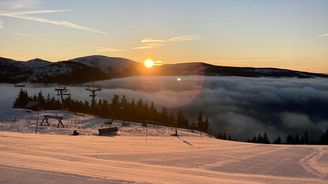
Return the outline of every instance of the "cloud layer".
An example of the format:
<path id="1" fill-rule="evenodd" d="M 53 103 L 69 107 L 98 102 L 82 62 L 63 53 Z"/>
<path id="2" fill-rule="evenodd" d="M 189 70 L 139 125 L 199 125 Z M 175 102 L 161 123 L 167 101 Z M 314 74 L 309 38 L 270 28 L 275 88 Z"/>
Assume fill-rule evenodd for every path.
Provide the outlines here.
<path id="1" fill-rule="evenodd" d="M 266 132 L 270 135 L 271 140 L 277 136 L 285 137 L 287 133 L 303 133 L 307 130 L 311 137 L 316 138 L 321 135 L 328 125 L 328 79 L 290 79 L 284 78 L 280 79 L 266 78 L 219 77 L 210 77 L 190 76 L 188 77 L 178 77 L 182 79 L 177 81 L 177 77 L 135 77 L 95 82 L 84 85 L 98 85 L 104 87 L 103 91 L 99 92 L 99 97 L 105 99 L 110 100 L 114 94 L 125 95 L 130 99 L 132 98 L 137 99 L 141 98 L 149 102 L 151 101 L 155 102 L 157 106 L 166 106 L 172 111 L 181 109 L 195 120 L 198 112 L 200 110 L 209 117 L 211 130 L 215 133 L 226 133 L 230 135 L 235 139 L 246 140 L 256 134 Z M 7 85 L 0 85 L 0 89 L 3 93 L 3 98 L 0 97 L 0 111 L 6 109 L 10 108 L 17 94 L 18 89 Z M 90 99 L 89 95 L 82 86 L 69 87 L 73 98 L 82 100 L 86 100 Z M 56 95 L 53 87 L 35 86 L 27 88 L 30 94 L 34 94 L 42 90 L 44 94 Z"/>
<path id="2" fill-rule="evenodd" d="M 156 102 L 160 106 L 165 106 L 177 108 L 181 108 L 194 118 L 198 110 L 202 110 L 207 115 L 211 121 L 211 127 L 214 132 L 219 133 L 227 133 L 236 138 L 245 140 L 258 133 L 265 132 L 269 133 L 271 138 L 279 135 L 285 137 L 287 133 L 302 133 L 307 130 L 312 137 L 318 138 L 328 125 L 328 79 L 281 79 L 259 78 L 221 77 L 183 77 L 181 82 L 177 82 L 176 77 L 132 78 L 100 82 L 98 84 L 103 86 L 112 93 L 125 94 L 136 99 L 140 97 Z"/>

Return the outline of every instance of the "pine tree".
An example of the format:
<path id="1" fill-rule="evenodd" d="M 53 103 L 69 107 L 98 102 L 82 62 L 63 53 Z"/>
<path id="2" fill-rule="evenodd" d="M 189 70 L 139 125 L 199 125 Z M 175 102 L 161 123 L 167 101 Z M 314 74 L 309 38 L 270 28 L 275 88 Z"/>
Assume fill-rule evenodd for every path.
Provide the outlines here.
<path id="1" fill-rule="evenodd" d="M 147 103 L 144 103 L 143 110 L 142 108 L 143 114 L 142 112 L 143 115 L 141 119 L 142 120 L 149 120 L 150 118 L 150 110 Z"/>
<path id="2" fill-rule="evenodd" d="M 28 95 L 27 91 L 25 91 L 21 89 L 18 96 L 15 101 L 13 107 L 16 108 L 25 108 L 27 104 L 30 100 L 29 96 Z"/>
<path id="3" fill-rule="evenodd" d="M 183 126 L 183 116 L 181 110 L 179 110 L 177 114 L 176 120 L 177 126 L 178 127 L 182 128 Z"/>
<path id="4" fill-rule="evenodd" d="M 135 102 L 133 98 L 132 100 L 129 104 L 128 110 L 128 114 L 127 114 L 129 119 L 136 119 L 137 117 L 136 103 Z"/>
<path id="5" fill-rule="evenodd" d="M 257 141 L 257 137 L 255 136 L 253 136 L 251 140 L 248 142 L 251 142 L 256 143 Z"/>
<path id="6" fill-rule="evenodd" d="M 280 137 L 279 135 L 274 141 L 273 144 L 281 144 L 282 142 L 281 138 Z"/>
<path id="7" fill-rule="evenodd" d="M 168 124 L 169 126 L 174 127 L 176 126 L 176 123 L 175 116 L 172 114 L 169 115 Z"/>
<path id="8" fill-rule="evenodd" d="M 295 141 L 294 144 L 299 144 L 300 143 L 300 139 L 299 134 L 296 134 L 294 140 Z"/>
<path id="9" fill-rule="evenodd" d="M 310 140 L 309 141 L 309 136 L 307 131 L 305 131 L 304 134 L 304 144 L 309 144 Z"/>
<path id="10" fill-rule="evenodd" d="M 110 111 L 109 106 L 109 102 L 107 100 L 103 100 L 101 106 L 99 108 L 99 114 L 104 117 L 108 118 L 110 117 L 109 112 Z"/>
<path id="11" fill-rule="evenodd" d="M 263 141 L 263 139 L 260 133 L 258 134 L 257 143 L 262 143 Z"/>
<path id="12" fill-rule="evenodd" d="M 328 145 L 328 127 L 325 132 L 320 138 L 318 142 L 320 144 L 324 145 Z"/>
<path id="13" fill-rule="evenodd" d="M 208 118 L 207 115 L 204 123 L 204 131 L 207 133 L 209 133 L 209 125 Z"/>
<path id="14" fill-rule="evenodd" d="M 179 110 L 177 116 L 177 126 L 181 128 L 188 128 L 189 126 L 189 122 L 188 118 L 186 118 L 184 114 L 183 114 L 181 110 Z"/>
<path id="15" fill-rule="evenodd" d="M 117 117 L 119 116 L 119 107 L 120 109 L 119 104 L 119 97 L 118 95 L 114 95 L 112 98 L 111 103 L 112 116 L 116 118 Z"/>
<path id="16" fill-rule="evenodd" d="M 263 142 L 262 143 L 266 144 L 270 144 L 270 141 L 268 137 L 266 132 L 265 131 L 263 138 Z"/>
<path id="17" fill-rule="evenodd" d="M 39 108 L 44 109 L 45 108 L 46 100 L 43 95 L 41 91 L 38 93 L 37 100 L 37 101 Z"/>
<path id="18" fill-rule="evenodd" d="M 155 107 L 153 101 L 150 106 L 149 119 L 153 121 L 159 121 L 159 117 L 157 117 L 157 111 Z"/>
<path id="19" fill-rule="evenodd" d="M 166 108 L 164 107 L 163 107 L 161 112 L 160 115 L 160 121 L 162 125 L 168 125 L 168 117 L 169 119 Z"/>
<path id="20" fill-rule="evenodd" d="M 142 100 L 143 99 L 139 99 L 136 106 L 136 119 L 138 120 L 142 120 L 144 116 L 144 104 Z"/>
<path id="21" fill-rule="evenodd" d="M 197 126 L 195 122 L 193 121 L 190 126 L 189 126 L 192 131 L 196 130 L 197 128 Z"/>
<path id="22" fill-rule="evenodd" d="M 198 130 L 201 131 L 205 130 L 204 129 L 204 126 L 202 113 L 203 112 L 199 111 L 197 119 L 198 126 Z"/>
<path id="23" fill-rule="evenodd" d="M 295 142 L 293 136 L 290 134 L 289 134 L 286 139 L 286 143 L 289 144 L 295 144 Z"/>

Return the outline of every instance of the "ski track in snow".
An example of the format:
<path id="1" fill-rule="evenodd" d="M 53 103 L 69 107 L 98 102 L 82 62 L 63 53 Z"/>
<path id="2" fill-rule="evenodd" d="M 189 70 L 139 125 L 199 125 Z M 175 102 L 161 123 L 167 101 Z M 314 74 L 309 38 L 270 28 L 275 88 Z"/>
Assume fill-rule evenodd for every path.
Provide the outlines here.
<path id="1" fill-rule="evenodd" d="M 324 173 L 324 171 L 319 171 L 321 170 L 317 168 L 318 162 L 318 161 L 325 153 L 323 149 L 324 148 L 315 148 L 313 152 L 302 159 L 299 162 L 303 168 L 310 172 L 319 177 L 323 180 L 328 181 L 328 173 Z"/>

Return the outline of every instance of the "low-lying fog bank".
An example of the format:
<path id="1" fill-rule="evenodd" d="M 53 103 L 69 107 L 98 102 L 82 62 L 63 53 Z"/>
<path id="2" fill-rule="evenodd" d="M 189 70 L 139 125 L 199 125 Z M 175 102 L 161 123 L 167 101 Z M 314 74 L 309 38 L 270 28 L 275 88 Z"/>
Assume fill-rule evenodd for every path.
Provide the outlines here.
<path id="1" fill-rule="evenodd" d="M 267 132 L 272 139 L 279 135 L 284 138 L 287 133 L 302 133 L 306 131 L 314 138 L 318 138 L 324 131 L 328 124 L 328 80 L 319 78 L 311 79 L 285 78 L 254 78 L 232 77 L 211 77 L 190 76 L 186 77 L 132 77 L 120 79 L 101 81 L 80 85 L 82 86 L 68 86 L 73 98 L 90 100 L 88 94 L 84 89 L 85 86 L 92 85 L 102 86 L 103 91 L 99 92 L 99 97 L 105 99 L 110 100 L 114 94 L 125 95 L 130 99 L 135 99 L 142 98 L 147 101 L 152 101 L 159 106 L 164 106 L 172 110 L 181 109 L 192 117 L 196 117 L 198 111 L 200 110 L 209 117 L 211 128 L 215 133 L 226 133 L 235 138 L 246 140 L 256 134 Z M 0 111 L 11 107 L 13 101 L 17 95 L 19 89 L 13 87 L 13 85 L 2 84 L 0 87 L 2 93 L 0 97 Z M 45 94 L 55 95 L 54 86 L 28 85 L 27 89 L 30 94 L 34 94 L 41 90 Z"/>

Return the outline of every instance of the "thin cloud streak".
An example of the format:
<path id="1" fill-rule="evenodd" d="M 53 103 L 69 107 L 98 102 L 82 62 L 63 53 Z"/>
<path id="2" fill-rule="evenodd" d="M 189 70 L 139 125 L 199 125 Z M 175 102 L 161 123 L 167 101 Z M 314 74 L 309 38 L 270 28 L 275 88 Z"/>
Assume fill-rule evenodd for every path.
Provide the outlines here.
<path id="1" fill-rule="evenodd" d="M 135 50 L 139 50 L 148 49 L 157 48 L 162 46 L 166 44 L 160 43 L 149 43 L 149 44 L 142 46 L 134 47 L 131 49 Z"/>
<path id="2" fill-rule="evenodd" d="M 28 11 L 12 12 L 2 12 L 1 11 L 0 16 L 13 16 L 24 15 L 39 14 L 52 13 L 65 12 L 72 11 L 70 10 L 40 10 L 38 11 Z"/>
<path id="3" fill-rule="evenodd" d="M 140 41 L 142 42 L 140 43 L 167 43 L 168 41 L 167 40 L 155 39 L 144 39 Z"/>
<path id="4" fill-rule="evenodd" d="M 324 34 L 322 34 L 317 37 L 321 38 L 324 37 L 328 37 L 328 33 Z"/>
<path id="5" fill-rule="evenodd" d="M 179 36 L 170 38 L 168 41 L 171 42 L 175 42 L 186 41 L 190 41 L 202 39 L 202 35 L 182 35 L 184 36 Z"/>
<path id="6" fill-rule="evenodd" d="M 38 22 L 56 25 L 66 27 L 80 30 L 90 32 L 101 34 L 107 34 L 106 32 L 100 31 L 93 28 L 83 26 L 67 21 L 54 20 L 50 19 L 43 18 L 37 17 L 27 16 L 25 15 L 36 14 L 47 13 L 51 13 L 67 11 L 69 10 L 43 10 L 41 11 L 36 11 L 24 12 L 0 13 L 0 16 L 2 16 L 20 19 Z"/>
<path id="7" fill-rule="evenodd" d="M 26 33 L 14 32 L 10 32 L 13 34 L 18 36 L 27 37 L 31 37 L 32 35 Z"/>
<path id="8" fill-rule="evenodd" d="M 180 36 L 172 37 L 166 40 L 160 39 L 155 39 L 149 38 L 141 40 L 141 43 L 164 43 L 173 42 L 190 41 L 202 39 L 202 35 L 182 35 Z"/>
<path id="9" fill-rule="evenodd" d="M 202 39 L 202 35 L 184 35 L 180 36 L 172 37 L 166 40 L 161 39 L 157 39 L 147 38 L 140 41 L 141 43 L 148 44 L 143 46 L 137 47 L 131 48 L 135 50 L 145 49 L 149 49 L 159 47 L 170 43 L 171 42 L 177 42 L 188 41 L 192 41 Z"/>
<path id="10" fill-rule="evenodd" d="M 140 46 L 138 47 L 134 47 L 131 49 L 135 50 L 139 50 L 148 49 L 155 48 L 151 46 Z"/>

